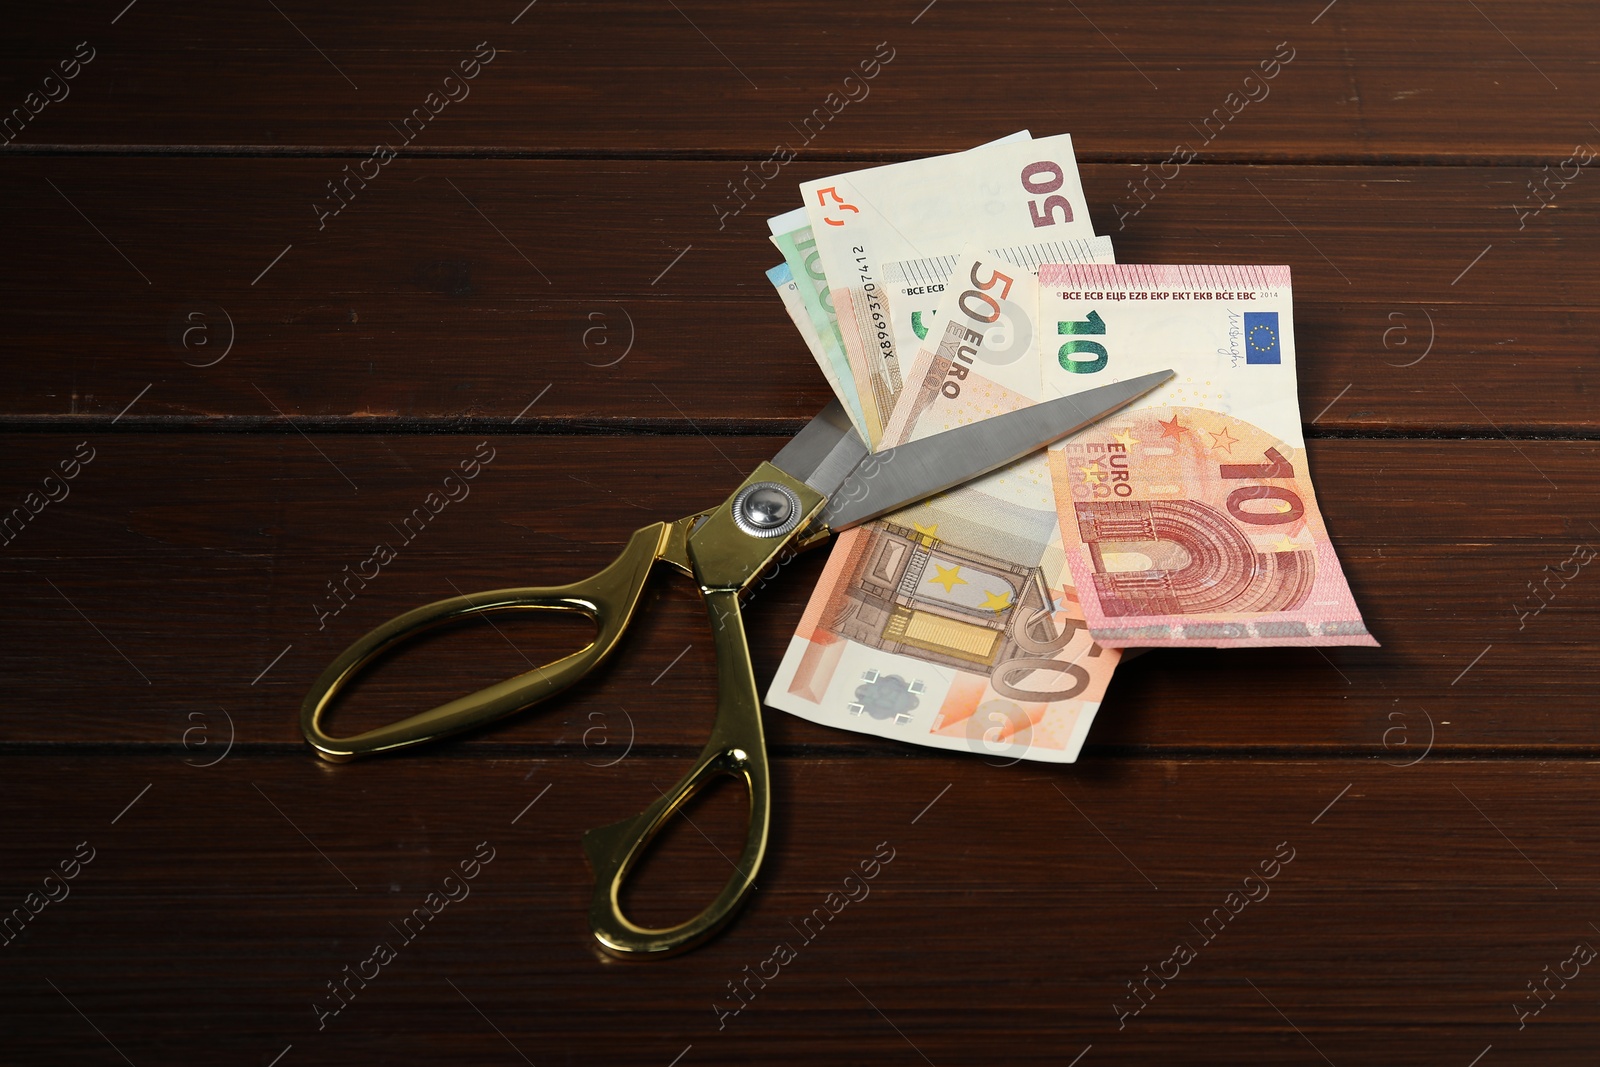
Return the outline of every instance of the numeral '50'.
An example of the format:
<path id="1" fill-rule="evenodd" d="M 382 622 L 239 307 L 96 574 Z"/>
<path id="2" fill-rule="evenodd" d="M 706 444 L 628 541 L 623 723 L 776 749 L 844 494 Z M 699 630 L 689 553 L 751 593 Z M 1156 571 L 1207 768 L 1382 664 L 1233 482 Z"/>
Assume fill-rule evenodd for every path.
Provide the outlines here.
<path id="1" fill-rule="evenodd" d="M 1054 194 L 1064 183 L 1064 173 L 1060 165 L 1051 161 L 1038 161 L 1023 167 L 1020 176 L 1021 184 L 1027 192 L 1035 195 Z M 1044 198 L 1042 211 L 1037 200 L 1028 201 L 1029 212 L 1035 229 L 1073 221 L 1073 212 L 1069 199 L 1060 195 L 1049 195 Z M 1053 216 L 1058 209 L 1063 217 L 1058 219 Z"/>

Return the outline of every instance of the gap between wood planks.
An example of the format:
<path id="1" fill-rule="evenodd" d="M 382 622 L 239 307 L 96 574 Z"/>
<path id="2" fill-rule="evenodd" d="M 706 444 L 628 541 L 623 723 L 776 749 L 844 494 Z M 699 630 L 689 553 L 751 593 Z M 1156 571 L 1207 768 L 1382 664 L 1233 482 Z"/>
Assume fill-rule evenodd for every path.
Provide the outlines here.
<path id="1" fill-rule="evenodd" d="M 1393 153 L 1333 153 L 1314 155 L 1233 154 L 1217 151 L 1184 165 L 1190 167 L 1498 167 L 1515 168 L 1540 167 L 1552 162 L 1549 154 Z M 332 145 L 199 145 L 33 144 L 11 143 L 0 154 L 4 156 L 95 157 L 254 158 L 335 159 L 371 157 L 372 147 Z M 724 162 L 764 159 L 766 149 L 661 149 L 657 150 L 599 149 L 536 149 L 487 146 L 475 147 L 437 147 L 415 146 L 406 148 L 406 156 L 431 159 L 559 161 Z M 906 161 L 960 150 L 955 147 L 913 150 L 807 152 L 796 156 L 796 162 L 836 164 L 855 167 Z M 1121 154 L 1077 152 L 1078 165 L 1136 166 L 1160 164 L 1170 157 L 1169 149 L 1154 152 Z"/>
<path id="2" fill-rule="evenodd" d="M 421 417 L 295 415 L 292 427 L 279 417 L 218 415 L 128 417 L 120 421 L 107 415 L 0 415 L 0 433 L 74 434 L 89 433 L 224 434 L 278 436 L 304 432 L 331 436 L 368 434 L 425 436 L 522 435 L 593 437 L 791 437 L 809 421 L 805 418 L 781 418 L 768 421 L 697 419 L 691 424 L 685 420 L 623 417 L 564 418 L 539 421 L 517 417 L 447 416 Z M 1380 429 L 1330 428 L 1302 424 L 1302 434 L 1308 440 L 1404 441 L 1416 440 L 1600 442 L 1600 429 L 1539 430 L 1507 425 L 1498 431 L 1478 426 Z"/>

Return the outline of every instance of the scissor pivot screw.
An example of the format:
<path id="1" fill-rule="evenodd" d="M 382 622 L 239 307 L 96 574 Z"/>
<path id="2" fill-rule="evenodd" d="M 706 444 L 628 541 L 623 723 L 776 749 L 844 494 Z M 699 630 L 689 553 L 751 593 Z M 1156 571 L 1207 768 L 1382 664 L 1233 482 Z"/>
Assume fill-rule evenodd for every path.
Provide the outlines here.
<path id="1" fill-rule="evenodd" d="M 763 538 L 777 537 L 792 531 L 802 518 L 802 508 L 798 496 L 787 487 L 775 483 L 765 482 L 748 486 L 735 497 L 732 509 L 734 520 L 739 529 L 748 535 Z"/>

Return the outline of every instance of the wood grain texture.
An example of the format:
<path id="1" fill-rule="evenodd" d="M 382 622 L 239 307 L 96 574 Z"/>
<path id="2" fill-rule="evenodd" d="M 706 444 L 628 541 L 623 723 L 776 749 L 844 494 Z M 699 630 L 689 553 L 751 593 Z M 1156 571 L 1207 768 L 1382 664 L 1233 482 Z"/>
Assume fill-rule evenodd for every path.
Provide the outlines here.
<path id="1" fill-rule="evenodd" d="M 194 715 L 232 714 L 243 741 L 298 746 L 297 706 L 316 675 L 343 647 L 380 621 L 434 599 L 503 586 L 574 581 L 607 565 L 636 527 L 715 504 L 747 470 L 782 446 L 777 438 L 290 435 L 92 435 L 96 455 L 64 502 L 48 506 L 0 554 L 9 604 L 0 651 L 12 693 L 4 740 L 179 744 Z M 1409 735 L 1414 752 L 1433 733 L 1440 748 L 1594 749 L 1592 654 L 1580 636 L 1595 630 L 1600 584 L 1588 570 L 1546 586 L 1579 544 L 1600 546 L 1594 443 L 1327 440 L 1310 444 L 1319 498 L 1357 599 L 1382 648 L 1158 651 L 1120 670 L 1091 736 L 1091 746 L 1338 750 L 1387 755 Z M 607 670 L 546 710 L 526 714 L 464 743 L 568 750 L 634 734 L 639 744 L 699 747 L 709 726 L 715 684 L 705 611 L 688 585 L 662 573 L 634 630 Z M 464 628 L 377 673 L 352 702 L 349 731 L 422 709 L 552 659 L 581 643 L 581 629 L 530 623 Z M 747 611 L 759 680 L 771 678 L 825 558 L 822 551 L 792 563 L 755 592 Z M 17 463 L 5 499 L 18 498 L 46 473 L 65 441 L 52 434 L 0 438 Z M 894 745 L 767 712 L 774 744 L 895 751 Z M 419 528 L 406 520 L 484 440 L 494 456 L 461 499 Z M 399 553 L 370 583 L 346 582 L 381 542 Z"/>
<path id="2" fill-rule="evenodd" d="M 738 172 L 729 162 L 398 160 L 320 231 L 312 207 L 346 160 L 5 159 L 0 190 L 13 206 L 15 240 L 32 253 L 0 264 L 0 298 L 11 326 L 2 342 L 12 374 L 0 398 L 0 415 L 106 424 L 151 385 L 126 419 L 156 426 L 292 417 L 325 425 L 509 424 L 518 415 L 537 423 L 798 429 L 831 395 L 763 275 L 779 256 L 766 240 L 765 217 L 795 204 L 794 183 L 835 169 L 797 162 L 745 213 L 718 226 L 719 187 Z M 1319 430 L 1382 432 L 1596 432 L 1594 336 L 1600 325 L 1592 250 L 1600 183 L 1576 182 L 1535 217 L 1514 214 L 1531 173 L 1518 167 L 1190 167 L 1138 209 L 1132 166 L 1086 166 L 1083 178 L 1098 230 L 1112 234 L 1121 262 L 1290 263 L 1294 272 L 1302 415 Z"/>
<path id="3" fill-rule="evenodd" d="M 86 37 L 99 52 L 61 103 L 47 106 L 22 132 L 19 144 L 369 150 L 485 41 L 498 53 L 459 103 L 449 104 L 418 139 L 423 150 L 505 150 L 573 154 L 722 152 L 763 159 L 780 143 L 805 152 L 916 155 L 967 148 L 1005 129 L 1071 127 L 1088 159 L 1163 159 L 1179 141 L 1201 145 L 1209 158 L 1386 161 L 1396 157 L 1555 160 L 1589 137 L 1599 79 L 1586 49 L 1600 30 L 1593 7 L 1581 2 L 1460 4 L 1442 0 L 1383 6 L 1311 3 L 1269 7 L 1237 0 L 1208 6 L 1202 19 L 1182 0 L 1127 6 L 1104 1 L 1056 6 L 908 2 L 870 8 L 785 1 L 754 8 L 733 4 L 494 2 L 440 7 L 417 3 L 388 4 L 382 11 L 298 3 L 190 11 L 141 4 L 110 25 L 121 4 L 63 7 L 7 29 L 0 99 L 18 104 Z M 1232 94 L 1261 91 L 1244 83 L 1282 43 L 1291 62 L 1207 145 L 1196 128 Z M 845 83 L 882 43 L 891 59 L 866 86 Z M 820 108 L 827 122 L 806 141 L 804 121 Z"/>
<path id="4" fill-rule="evenodd" d="M 9 255 L 0 259 L 0 809 L 0 1062 L 24 1064 L 900 1064 L 1591 1064 L 1600 1017 L 1592 964 L 1573 972 L 1575 945 L 1600 945 L 1594 669 L 1600 577 L 1560 578 L 1575 545 L 1600 545 L 1595 392 L 1597 178 L 1562 162 L 1600 146 L 1597 9 L 1578 0 L 1252 3 L 772 4 L 610 2 L 181 6 L 117 0 L 13 11 L 0 38 L 0 200 Z M 294 724 L 305 689 L 338 649 L 392 614 L 461 591 L 580 578 L 608 562 L 633 528 L 712 504 L 829 398 L 767 282 L 766 217 L 796 205 L 798 182 L 866 165 L 964 148 L 1019 128 L 1072 132 L 1093 221 L 1125 262 L 1288 263 L 1294 272 L 1301 411 L 1321 507 L 1379 649 L 1156 650 L 1121 667 L 1077 765 L 1014 764 L 843 733 L 767 710 L 776 799 L 771 847 L 750 904 L 721 938 L 672 962 L 627 966 L 591 948 L 581 832 L 636 813 L 681 775 L 706 737 L 715 683 L 704 611 L 688 586 L 663 574 L 611 665 L 551 706 L 426 750 L 338 767 L 313 759 Z M 583 634 L 557 625 L 501 624 L 433 636 L 362 684 L 334 723 L 352 731 L 449 698 L 569 650 Z M 720 887 L 743 831 L 743 795 L 723 787 L 671 826 L 625 899 L 649 923 L 689 916 Z M 758 589 L 747 611 L 756 675 L 770 677 L 824 561 L 818 551 Z M 334 215 L 328 188 L 385 142 L 481 41 L 494 59 Z M 395 928 L 483 843 L 495 857 L 412 943 Z M 479 448 L 495 450 L 462 498 L 407 535 L 402 524 Z M 330 989 L 383 938 L 399 950 L 336 1016 Z M 80 448 L 94 450 L 63 499 L 14 515 Z M 736 1015 L 732 991 L 787 942 L 796 954 Z M 376 578 L 329 592 L 382 541 L 400 549 Z M 1245 76 L 1290 49 L 1263 99 L 1244 104 Z M 83 40 L 95 55 L 68 83 L 47 82 Z M 46 881 L 83 843 L 95 853 L 69 882 Z M 870 883 L 844 883 L 887 848 Z M 777 179 L 748 178 L 791 149 Z M 878 53 L 874 78 L 844 83 Z"/>
<path id="5" fill-rule="evenodd" d="M 1591 925 L 1600 794 L 1584 762 L 1451 762 L 1434 757 L 1402 770 L 1363 760 L 1089 761 L 1075 768 L 988 767 L 976 760 L 924 752 L 921 758 L 779 759 L 774 851 L 749 907 L 722 937 L 695 953 L 653 966 L 604 961 L 590 946 L 584 920 L 591 883 L 577 843 L 583 829 L 634 813 L 687 763 L 634 756 L 604 770 L 575 759 L 426 758 L 329 767 L 308 759 L 237 754 L 206 770 L 167 757 L 79 756 L 4 759 L 0 793 L 12 812 L 50 800 L 50 820 L 22 820 L 8 834 L 8 908 L 86 840 L 96 856 L 4 953 L 6 1043 L 14 1062 L 117 1063 L 109 1041 L 132 1062 L 267 1062 L 292 1044 L 283 1062 L 463 1063 L 669 1063 L 692 1045 L 682 1063 L 816 1062 L 845 1048 L 853 1061 L 1062 1064 L 1092 1045 L 1084 1061 L 1127 1063 L 1357 1062 L 1381 1044 L 1386 1064 L 1468 1063 L 1490 1043 L 1496 1056 L 1574 1063 L 1600 1021 L 1588 966 L 1519 1031 L 1514 1004 L 1535 1002 L 1525 986 L 1599 938 Z M 739 827 L 711 812 L 671 842 L 654 887 L 675 906 L 697 908 Z M 495 857 L 408 943 L 393 929 L 485 841 Z M 370 956 L 378 940 L 397 945 L 397 956 L 320 1029 L 313 1004 L 338 1005 L 325 986 Z M 1128 983 L 1160 968 L 1183 940 L 1197 955 L 1134 1016 Z M 727 985 L 759 970 L 781 942 L 796 953 L 736 1016 Z"/>

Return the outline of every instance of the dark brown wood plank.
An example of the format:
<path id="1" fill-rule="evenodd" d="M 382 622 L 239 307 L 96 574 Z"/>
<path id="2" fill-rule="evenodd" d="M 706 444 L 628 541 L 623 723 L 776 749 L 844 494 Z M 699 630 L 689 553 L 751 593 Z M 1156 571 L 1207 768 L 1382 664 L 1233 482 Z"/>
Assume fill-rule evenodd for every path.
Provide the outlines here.
<path id="1" fill-rule="evenodd" d="M 9 327 L 0 350 L 10 369 L 0 415 L 105 424 L 139 397 L 125 418 L 159 424 L 279 418 L 413 427 L 422 422 L 528 421 L 795 428 L 831 395 L 762 274 L 778 257 L 766 240 L 765 215 L 793 205 L 793 181 L 828 173 L 827 165 L 794 165 L 770 197 L 719 230 L 713 206 L 731 163 L 402 160 L 319 232 L 312 205 L 343 160 L 8 159 L 0 171 L 14 244 L 30 251 L 0 264 L 0 292 Z M 1087 166 L 1084 179 L 1099 228 L 1114 235 L 1123 262 L 1289 263 L 1295 270 L 1303 418 L 1323 430 L 1594 433 L 1595 258 L 1595 188 L 1578 181 L 1536 217 L 1513 214 L 1531 172 L 1508 168 L 1190 167 L 1130 218 L 1132 167 Z"/>
<path id="2" fill-rule="evenodd" d="M 1600 546 L 1594 385 L 1597 204 L 1588 167 L 1561 179 L 1560 162 L 1600 144 L 1593 4 L 1426 0 L 1407 5 L 970 4 L 478 3 L 187 8 L 115 0 L 15 12 L 0 46 L 0 184 L 9 244 L 0 273 L 0 595 L 0 805 L 8 827 L 0 853 L 0 1056 L 6 1063 L 838 1063 L 1343 1063 L 1591 1063 L 1595 924 L 1594 568 L 1568 575 L 1577 546 Z M 716 682 L 699 598 L 663 574 L 613 664 L 566 697 L 479 734 L 396 757 L 333 767 L 298 737 L 297 706 L 314 676 L 352 637 L 401 610 L 464 590 L 578 578 L 608 562 L 634 527 L 712 504 L 829 398 L 766 282 L 766 216 L 793 206 L 799 181 L 859 166 L 962 148 L 1021 127 L 1074 133 L 1093 219 L 1127 262 L 1288 262 L 1296 273 L 1301 405 L 1323 510 L 1380 649 L 1157 650 L 1122 667 L 1078 765 L 1061 767 L 901 746 L 765 711 L 776 802 L 771 848 L 750 906 L 721 938 L 680 959 L 631 967 L 591 947 L 582 831 L 635 814 L 681 774 L 708 732 Z M 506 623 L 452 630 L 384 666 L 337 718 L 350 731 L 447 699 L 572 648 L 577 629 Z M 686 918 L 718 890 L 743 835 L 743 795 L 730 786 L 696 803 L 643 865 L 628 904 L 651 923 Z M 335 217 L 326 185 L 363 161 L 481 40 L 494 61 Z M 826 555 L 788 565 L 749 605 L 755 673 L 770 678 Z M 496 857 L 413 945 L 393 925 L 487 847 Z M 495 459 L 414 538 L 396 529 L 482 441 Z M 385 939 L 399 954 L 335 1016 L 330 989 Z M 866 861 L 872 890 L 814 936 L 799 927 Z M 1292 48 L 1269 94 L 1219 123 L 1248 72 Z M 798 155 L 737 214 L 728 189 L 785 146 Z M 382 542 L 399 555 L 343 605 L 328 592 Z M 892 58 L 835 117 L 825 98 L 873 51 Z M 731 991 L 783 943 L 796 953 L 739 1012 Z M 86 39 L 97 52 L 66 86 L 42 81 Z M 45 481 L 82 443 L 95 455 L 67 485 Z M 1151 176 L 1180 144 L 1199 155 L 1173 179 Z M 1135 993 L 1183 941 L 1197 957 Z M 28 92 L 71 90 L 28 118 Z"/>
<path id="3" fill-rule="evenodd" d="M 1600 88 L 1591 58 L 1600 39 L 1594 7 L 1580 2 L 1459 4 L 1445 0 L 1386 6 L 1311 3 L 1266 11 L 1239 0 L 1208 6 L 1203 18 L 1179 0 L 1128 7 L 1103 0 L 1073 6 L 904 3 L 882 8 L 788 0 L 753 11 L 736 3 L 537 4 L 511 1 L 440 7 L 419 3 L 387 4 L 380 15 L 361 7 L 290 4 L 186 9 L 116 3 L 29 11 L 8 25 L 0 100 L 15 108 L 44 81 L 87 38 L 96 56 L 16 137 L 24 145 L 320 147 L 370 151 L 483 41 L 498 53 L 415 140 L 421 150 L 490 148 L 563 153 L 735 153 L 756 161 L 783 144 L 803 153 L 916 154 L 960 149 L 1017 128 L 1054 131 L 1070 124 L 1086 159 L 1160 159 L 1185 141 L 1212 158 L 1378 160 L 1398 157 L 1559 159 L 1594 134 L 1589 104 Z M 1229 122 L 1201 127 L 1216 108 Z"/>
<path id="4" fill-rule="evenodd" d="M 1494 1058 L 1588 1064 L 1599 1018 L 1590 965 L 1550 982 L 1553 998 L 1519 1030 L 1515 1005 L 1538 1005 L 1526 986 L 1600 940 L 1588 902 L 1600 888 L 1600 787 L 1584 761 L 1428 761 L 1404 770 L 1364 761 L 1090 761 L 1074 768 L 995 768 L 955 757 L 776 761 L 774 838 L 755 895 L 725 935 L 686 957 L 632 966 L 600 958 L 585 928 L 591 878 L 578 848 L 583 830 L 637 812 L 687 761 L 634 756 L 603 770 L 580 761 L 438 757 L 327 768 L 308 756 L 235 754 L 206 770 L 166 757 L 59 756 L 0 760 L 0 798 L 17 819 L 6 836 L 5 907 L 19 906 L 84 841 L 94 856 L 4 949 L 6 1052 L 15 1063 L 117 1063 L 183 1062 L 267 1063 L 292 1045 L 283 1062 L 532 1063 L 742 1063 L 837 1058 L 888 1063 L 1031 1064 L 1091 1063 L 1356 1062 L 1381 1045 L 1386 1064 L 1469 1063 L 1492 1044 Z M 728 868 L 706 839 L 687 829 L 671 843 L 654 887 L 675 906 L 694 911 Z M 409 943 L 394 928 L 483 844 L 494 856 Z M 326 986 L 369 958 L 377 941 L 397 944 L 396 957 L 319 1030 L 314 1003 L 336 1006 Z M 1128 984 L 1164 968 L 1181 941 L 1196 954 L 1135 1016 Z M 781 943 L 795 952 L 735 1016 L 727 984 L 760 970 Z M 704 815 L 699 827 L 726 850 L 738 833 L 726 809 Z M 805 919 L 847 887 L 857 898 L 825 923 Z"/>
<path id="5" fill-rule="evenodd" d="M 458 436 L 115 434 L 87 437 L 96 453 L 62 502 L 48 505 L 0 554 L 7 604 L 0 649 L 9 695 L 3 741 L 180 745 L 189 726 L 232 718 L 240 742 L 298 745 L 297 706 L 316 674 L 343 646 L 391 615 L 457 592 L 575 580 L 608 563 L 635 527 L 715 504 L 780 438 L 498 436 L 469 493 L 404 541 L 400 525 L 484 439 Z M 1575 545 L 1599 545 L 1595 443 L 1324 440 L 1310 447 L 1320 500 L 1359 604 L 1383 648 L 1155 652 L 1120 672 L 1090 739 L 1095 746 L 1318 748 L 1388 755 L 1405 741 L 1454 749 L 1594 749 L 1592 648 L 1600 588 L 1589 568 L 1562 584 Z M 633 735 L 639 745 L 699 746 L 709 726 L 715 682 L 703 609 L 687 584 L 663 575 L 637 627 L 606 671 L 544 711 L 524 714 L 469 742 L 585 752 Z M 507 623 L 504 634 L 473 626 L 395 663 L 360 694 L 345 722 L 374 724 L 461 694 L 577 647 L 579 631 Z M 823 563 L 820 551 L 793 564 L 757 593 L 748 611 L 758 677 L 770 678 Z M 73 439 L 51 434 L 6 437 L 8 510 L 72 452 Z M 769 734 L 776 745 L 897 747 L 768 712 Z M 328 590 L 369 559 L 380 542 L 399 553 L 367 586 L 345 584 L 343 609 Z"/>

